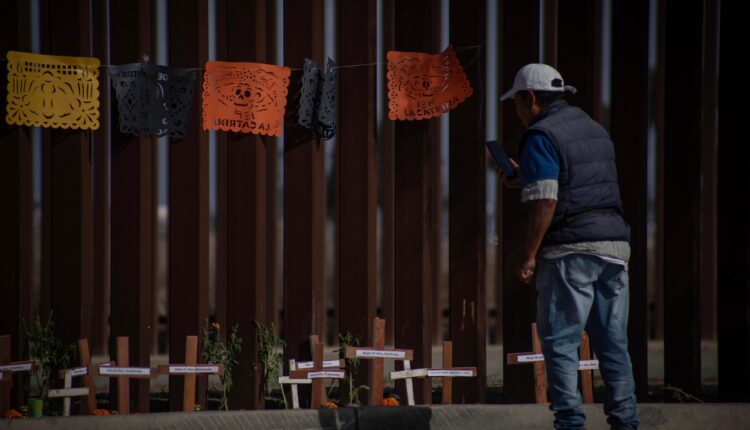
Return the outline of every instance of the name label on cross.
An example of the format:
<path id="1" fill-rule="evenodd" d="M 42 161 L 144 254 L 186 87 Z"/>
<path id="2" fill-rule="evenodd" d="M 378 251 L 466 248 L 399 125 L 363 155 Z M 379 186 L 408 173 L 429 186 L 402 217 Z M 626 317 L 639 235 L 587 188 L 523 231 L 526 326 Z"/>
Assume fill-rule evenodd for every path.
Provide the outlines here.
<path id="1" fill-rule="evenodd" d="M 543 354 L 527 354 L 523 355 L 517 355 L 517 363 L 524 363 L 541 362 L 545 360 Z M 579 370 L 594 370 L 599 368 L 599 360 L 580 360 L 579 363 Z"/>
<path id="2" fill-rule="evenodd" d="M 30 362 L 24 362 L 26 363 L 22 363 L 12 364 L 0 366 L 0 371 L 18 372 L 21 371 L 31 371 L 32 367 L 32 363 Z"/>
<path id="3" fill-rule="evenodd" d="M 344 371 L 318 371 L 316 372 L 309 372 L 307 376 L 309 380 L 310 379 L 342 379 L 346 376 Z"/>
<path id="4" fill-rule="evenodd" d="M 86 367 L 77 367 L 79 368 L 75 368 L 71 369 L 71 376 L 75 377 L 79 376 L 83 376 L 88 374 L 88 368 Z"/>
<path id="5" fill-rule="evenodd" d="M 579 370 L 589 370 L 598 369 L 599 367 L 599 361 L 597 360 L 583 360 L 579 362 Z"/>
<path id="6" fill-rule="evenodd" d="M 102 366 L 99 370 L 100 375 L 112 375 L 135 376 L 151 376 L 151 369 L 149 368 L 123 367 L 107 366 Z"/>
<path id="7" fill-rule="evenodd" d="M 192 366 L 177 366 L 169 365 L 169 374 L 185 374 L 204 373 L 208 374 L 219 373 L 219 366 L 215 365 L 208 365 L 198 366 L 200 365 Z"/>
<path id="8" fill-rule="evenodd" d="M 298 362 L 297 365 L 297 369 L 305 369 L 314 368 L 314 362 L 310 361 L 306 362 Z M 337 360 L 325 360 L 327 361 L 323 361 L 323 366 L 321 367 L 339 367 L 341 361 Z"/>
<path id="9" fill-rule="evenodd" d="M 516 360 L 520 363 L 535 362 L 544 361 L 544 357 L 543 354 L 532 354 L 528 355 L 519 355 Z"/>
<path id="10" fill-rule="evenodd" d="M 358 349 L 356 352 L 356 356 L 358 357 L 373 358 L 371 357 L 380 358 L 388 358 L 405 359 L 407 354 L 403 351 L 374 350 L 368 350 Z"/>
<path id="11" fill-rule="evenodd" d="M 428 370 L 427 375 L 429 377 L 470 377 L 474 376 L 473 371 L 469 370 Z"/>

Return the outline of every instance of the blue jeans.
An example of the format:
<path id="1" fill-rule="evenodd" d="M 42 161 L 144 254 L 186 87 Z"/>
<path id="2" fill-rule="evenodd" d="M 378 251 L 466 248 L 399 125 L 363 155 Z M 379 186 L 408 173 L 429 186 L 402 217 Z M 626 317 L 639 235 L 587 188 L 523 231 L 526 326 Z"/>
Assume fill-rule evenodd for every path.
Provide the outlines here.
<path id="1" fill-rule="evenodd" d="M 599 361 L 600 372 L 605 385 L 604 411 L 612 428 L 623 426 L 637 428 L 635 387 L 627 344 L 627 330 L 629 299 L 628 273 L 623 266 L 607 262 L 595 256 L 577 253 L 554 259 L 543 259 L 539 262 L 536 275 L 537 301 L 537 328 L 542 344 L 551 402 L 550 409 L 555 412 L 555 429 L 578 429 L 584 425 L 585 417 L 581 407 L 582 400 L 578 388 L 578 350 L 583 330 L 587 330 L 595 354 Z"/>

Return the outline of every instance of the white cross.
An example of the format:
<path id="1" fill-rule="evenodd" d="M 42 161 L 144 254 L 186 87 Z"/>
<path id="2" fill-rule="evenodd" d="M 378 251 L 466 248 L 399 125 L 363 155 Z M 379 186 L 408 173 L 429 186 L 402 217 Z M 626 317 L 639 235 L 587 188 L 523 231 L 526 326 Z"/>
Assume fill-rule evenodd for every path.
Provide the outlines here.
<path id="1" fill-rule="evenodd" d="M 71 397 L 87 396 L 89 392 L 88 387 L 82 387 L 72 388 L 72 378 L 75 376 L 83 376 L 88 374 L 88 367 L 78 367 L 80 368 L 67 369 L 63 370 L 64 374 L 64 388 L 60 389 L 53 389 L 49 390 L 48 395 L 49 398 L 63 398 L 63 416 L 70 416 Z"/>

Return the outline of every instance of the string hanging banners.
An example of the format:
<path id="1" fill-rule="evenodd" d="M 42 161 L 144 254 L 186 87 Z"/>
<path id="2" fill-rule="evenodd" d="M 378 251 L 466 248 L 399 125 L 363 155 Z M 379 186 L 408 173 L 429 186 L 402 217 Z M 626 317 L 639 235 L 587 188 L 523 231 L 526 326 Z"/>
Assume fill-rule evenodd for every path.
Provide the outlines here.
<path id="1" fill-rule="evenodd" d="M 328 140 L 334 137 L 336 132 L 336 77 L 333 60 L 329 58 L 327 62 L 327 71 L 322 70 L 314 60 L 305 59 L 299 110 L 299 125 L 311 130 L 317 138 Z"/>
<path id="2" fill-rule="evenodd" d="M 12 125 L 95 130 L 99 128 L 99 84 L 98 80 L 100 61 L 96 58 L 55 56 L 9 51 L 7 55 L 8 65 L 8 86 L 6 123 Z"/>
<path id="3" fill-rule="evenodd" d="M 467 98 L 472 95 L 473 90 L 452 47 L 448 46 L 442 53 L 435 55 L 422 53 L 391 51 L 387 53 L 388 64 L 387 68 L 389 107 L 389 119 L 394 120 L 418 120 L 436 117 L 453 109 Z"/>
<path id="4" fill-rule="evenodd" d="M 189 69 L 179 69 L 141 63 L 111 66 L 110 75 L 118 103 L 120 133 L 142 136 L 152 135 L 163 136 L 168 135 L 172 138 L 181 139 L 186 137 L 196 78 L 196 71 Z"/>
<path id="5" fill-rule="evenodd" d="M 203 87 L 203 128 L 217 130 L 240 132 L 276 136 L 282 136 L 283 122 L 291 70 L 287 67 L 255 63 L 209 61 L 206 65 Z"/>

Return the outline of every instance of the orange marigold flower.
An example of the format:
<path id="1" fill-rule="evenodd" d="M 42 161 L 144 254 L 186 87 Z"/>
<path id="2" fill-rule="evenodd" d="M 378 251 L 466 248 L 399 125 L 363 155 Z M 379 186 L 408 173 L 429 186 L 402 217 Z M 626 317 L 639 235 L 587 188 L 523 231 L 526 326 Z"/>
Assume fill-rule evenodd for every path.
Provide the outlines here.
<path id="1" fill-rule="evenodd" d="M 96 409 L 93 414 L 93 415 L 102 416 L 107 416 L 111 415 L 111 412 L 109 410 L 105 409 Z"/>
<path id="2" fill-rule="evenodd" d="M 384 399 L 383 398 L 381 405 L 383 406 L 390 407 L 399 406 L 399 401 L 394 397 L 388 397 Z"/>
<path id="3" fill-rule="evenodd" d="M 25 416 L 15 409 L 11 409 L 7 411 L 6 411 L 2 418 L 9 419 L 15 419 L 22 418 Z"/>
<path id="4" fill-rule="evenodd" d="M 338 408 L 338 405 L 334 402 L 330 401 L 326 401 L 328 402 L 323 403 L 321 407 L 324 408 Z"/>

